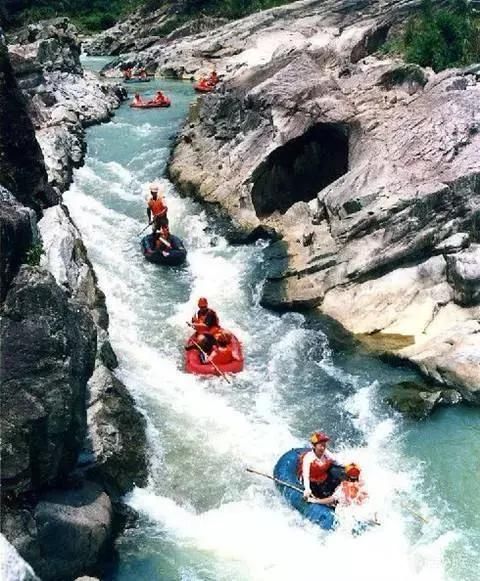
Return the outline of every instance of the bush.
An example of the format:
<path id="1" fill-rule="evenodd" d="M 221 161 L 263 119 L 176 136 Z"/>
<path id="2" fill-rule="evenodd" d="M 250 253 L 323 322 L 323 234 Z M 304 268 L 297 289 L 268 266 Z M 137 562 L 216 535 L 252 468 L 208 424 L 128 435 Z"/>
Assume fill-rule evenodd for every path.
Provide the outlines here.
<path id="1" fill-rule="evenodd" d="M 473 11 L 470 4 L 464 0 L 453 0 L 448 8 L 436 10 L 432 7 L 431 0 L 423 0 L 421 15 L 413 18 L 408 22 L 403 38 L 404 53 L 406 60 L 424 67 L 431 67 L 437 72 L 449 67 L 465 65 L 480 60 L 480 43 L 478 39 L 480 32 L 480 21 Z"/>
<path id="2" fill-rule="evenodd" d="M 44 252 L 43 246 L 41 242 L 40 242 L 31 246 L 29 250 L 27 251 L 25 261 L 28 265 L 33 266 L 38 266 L 40 263 L 41 257 Z"/>

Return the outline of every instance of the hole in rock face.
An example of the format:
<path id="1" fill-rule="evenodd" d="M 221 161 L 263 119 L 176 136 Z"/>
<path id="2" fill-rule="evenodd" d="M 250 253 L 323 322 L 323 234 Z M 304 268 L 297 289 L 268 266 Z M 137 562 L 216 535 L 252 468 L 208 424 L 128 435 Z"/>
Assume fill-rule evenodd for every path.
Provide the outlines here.
<path id="1" fill-rule="evenodd" d="M 266 216 L 277 210 L 284 214 L 295 203 L 299 201 L 307 202 L 313 199 L 317 193 L 348 171 L 348 130 L 345 125 L 335 124 L 317 124 L 300 137 L 291 140 L 271 153 L 264 162 L 255 169 L 252 176 L 254 184 L 251 193 L 252 200 L 257 216 Z"/>

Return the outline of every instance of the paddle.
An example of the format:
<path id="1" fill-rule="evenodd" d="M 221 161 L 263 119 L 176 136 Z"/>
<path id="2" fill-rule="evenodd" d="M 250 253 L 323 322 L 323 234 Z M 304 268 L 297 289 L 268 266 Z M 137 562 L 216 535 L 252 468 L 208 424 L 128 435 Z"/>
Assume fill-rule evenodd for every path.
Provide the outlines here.
<path id="1" fill-rule="evenodd" d="M 223 371 L 220 369 L 218 367 L 213 361 L 209 361 L 217 372 L 221 375 L 226 382 L 230 384 L 232 383 Z M 208 359 L 208 355 L 197 342 L 192 339 L 190 339 L 190 340 L 194 346 L 198 348 L 201 353 Z M 195 327 L 192 324 L 187 321 L 186 324 L 193 328 Z"/>
<path id="2" fill-rule="evenodd" d="M 271 480 L 279 484 L 296 491 L 302 494 L 303 496 L 304 490 L 296 486 L 265 473 L 256 470 L 248 467 L 245 468 L 247 472 L 262 476 Z"/>
<path id="3" fill-rule="evenodd" d="M 150 221 L 136 236 L 140 236 L 153 222 L 154 221 Z"/>

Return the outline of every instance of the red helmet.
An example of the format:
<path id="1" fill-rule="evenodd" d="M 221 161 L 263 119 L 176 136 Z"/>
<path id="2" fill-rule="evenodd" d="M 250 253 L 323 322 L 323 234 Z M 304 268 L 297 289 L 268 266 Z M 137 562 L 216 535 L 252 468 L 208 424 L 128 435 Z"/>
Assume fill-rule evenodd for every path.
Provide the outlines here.
<path id="1" fill-rule="evenodd" d="M 322 432 L 317 431 L 312 434 L 310 438 L 310 442 L 314 445 L 320 442 L 327 442 L 330 440 L 329 436 Z"/>
<path id="2" fill-rule="evenodd" d="M 206 298 L 202 297 L 198 300 L 198 307 L 202 308 L 203 307 L 208 307 L 208 302 Z"/>
<path id="3" fill-rule="evenodd" d="M 354 463 L 352 463 L 345 466 L 345 473 L 347 477 L 356 478 L 360 477 L 360 467 Z"/>

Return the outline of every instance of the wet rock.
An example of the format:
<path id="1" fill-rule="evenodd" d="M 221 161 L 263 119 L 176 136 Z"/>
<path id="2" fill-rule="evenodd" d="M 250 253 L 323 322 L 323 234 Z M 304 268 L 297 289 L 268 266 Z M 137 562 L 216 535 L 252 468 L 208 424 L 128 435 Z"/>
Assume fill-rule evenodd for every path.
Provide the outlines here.
<path id="1" fill-rule="evenodd" d="M 67 474 L 74 466 L 85 435 L 86 384 L 93 370 L 96 348 L 96 333 L 92 318 L 84 308 L 68 299 L 67 294 L 56 284 L 52 275 L 37 268 L 22 266 L 7 294 L 3 310 L 1 365 L 3 410 L 2 417 L 2 486 L 4 491 L 23 492 L 44 486 Z"/>
<path id="2" fill-rule="evenodd" d="M 144 485 L 147 477 L 147 448 L 145 432 L 146 422 L 142 415 L 136 408 L 132 397 L 122 383 L 107 369 L 100 365 L 95 370 L 89 382 L 88 420 L 90 445 L 95 459 L 95 465 L 91 471 L 105 485 L 108 492 L 115 497 L 122 495 L 132 489 L 134 485 Z"/>
<path id="3" fill-rule="evenodd" d="M 402 413 L 414 419 L 422 419 L 426 417 L 438 406 L 442 404 L 454 404 L 462 400 L 460 394 L 454 390 L 437 390 L 431 386 L 423 386 L 413 382 L 401 382 L 394 387 L 391 394 L 386 399 L 387 403 Z"/>

